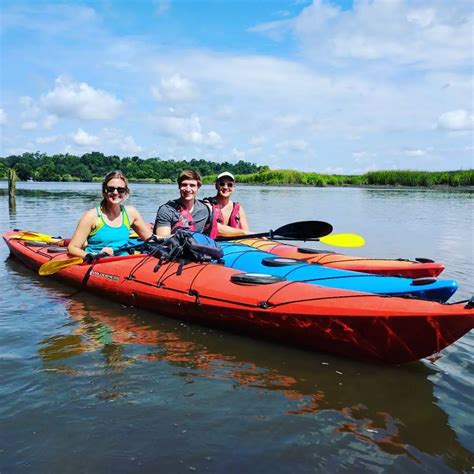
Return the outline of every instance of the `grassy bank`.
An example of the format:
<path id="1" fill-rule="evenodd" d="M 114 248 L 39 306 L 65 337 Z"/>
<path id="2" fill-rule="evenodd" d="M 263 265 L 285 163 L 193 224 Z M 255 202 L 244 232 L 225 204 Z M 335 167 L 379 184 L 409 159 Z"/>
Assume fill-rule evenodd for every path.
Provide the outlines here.
<path id="1" fill-rule="evenodd" d="M 474 186 L 474 170 L 447 171 L 441 172 L 431 172 L 404 170 L 396 171 L 376 171 L 367 173 L 363 175 L 331 175 L 308 172 L 301 172 L 290 170 L 266 170 L 262 172 L 244 175 L 237 175 L 236 178 L 239 183 L 251 184 L 282 185 L 336 186 L 353 186 L 376 185 L 422 187 L 441 186 L 450 186 L 454 187 L 465 186 Z M 206 176 L 204 182 L 213 182 L 216 176 Z"/>

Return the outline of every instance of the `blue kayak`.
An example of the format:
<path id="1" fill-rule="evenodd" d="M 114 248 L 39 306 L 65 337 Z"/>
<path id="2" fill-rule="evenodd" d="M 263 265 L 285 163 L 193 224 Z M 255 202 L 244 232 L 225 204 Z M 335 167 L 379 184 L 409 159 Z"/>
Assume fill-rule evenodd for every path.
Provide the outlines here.
<path id="1" fill-rule="evenodd" d="M 218 242 L 224 252 L 223 261 L 225 266 L 250 273 L 267 274 L 277 276 L 289 281 L 297 281 L 327 287 L 394 296 L 406 296 L 445 302 L 454 294 L 458 287 L 457 283 L 452 280 L 438 280 L 434 278 L 426 278 L 414 279 L 376 275 L 330 268 L 293 259 L 284 258 L 241 244 L 230 242 Z"/>

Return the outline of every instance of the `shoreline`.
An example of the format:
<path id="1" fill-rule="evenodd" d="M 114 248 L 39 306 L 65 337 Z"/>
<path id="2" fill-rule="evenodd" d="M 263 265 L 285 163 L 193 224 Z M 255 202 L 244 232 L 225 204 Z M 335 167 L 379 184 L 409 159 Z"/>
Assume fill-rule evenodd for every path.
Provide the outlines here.
<path id="1" fill-rule="evenodd" d="M 338 185 L 330 184 L 322 186 L 317 186 L 308 184 L 294 183 L 253 183 L 237 182 L 238 186 L 243 187 L 243 186 L 256 187 L 256 186 L 267 187 L 321 188 L 354 188 L 380 190 L 438 190 L 461 191 L 474 191 L 474 185 L 451 186 L 446 184 L 426 186 L 407 186 L 400 184 L 394 185 L 380 184 L 382 185 L 372 184 L 363 184 L 359 185 L 353 184 L 344 184 Z M 17 185 L 37 183 L 82 183 L 97 184 L 99 181 L 17 181 Z M 140 184 L 157 185 L 176 186 L 176 183 L 163 183 L 138 180 L 129 180 L 129 184 Z M 203 185 L 214 185 L 213 181 L 203 182 Z M 0 178 L 0 182 L 8 182 L 7 178 Z"/>

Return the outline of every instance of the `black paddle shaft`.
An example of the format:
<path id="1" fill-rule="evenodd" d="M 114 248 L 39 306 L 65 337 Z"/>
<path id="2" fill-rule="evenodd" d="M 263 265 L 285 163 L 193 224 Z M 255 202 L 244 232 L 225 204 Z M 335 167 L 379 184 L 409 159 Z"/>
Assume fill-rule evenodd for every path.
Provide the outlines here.
<path id="1" fill-rule="evenodd" d="M 326 222 L 320 221 L 300 221 L 285 225 L 275 230 L 271 230 L 266 232 L 236 236 L 226 237 L 220 237 L 216 239 L 226 241 L 233 240 L 237 240 L 249 238 L 258 238 L 262 237 L 275 238 L 287 238 L 293 240 L 309 240 L 325 236 L 331 233 L 333 229 L 332 225 Z"/>

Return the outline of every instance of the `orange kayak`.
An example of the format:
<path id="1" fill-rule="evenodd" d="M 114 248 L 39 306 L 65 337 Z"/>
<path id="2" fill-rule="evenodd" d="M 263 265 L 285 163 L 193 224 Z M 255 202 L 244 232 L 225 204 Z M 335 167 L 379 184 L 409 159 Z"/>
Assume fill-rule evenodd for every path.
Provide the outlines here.
<path id="1" fill-rule="evenodd" d="M 339 269 L 391 276 L 400 276 L 410 278 L 435 277 L 439 275 L 445 268 L 443 264 L 427 259 L 410 260 L 404 259 L 392 259 L 371 258 L 352 256 L 331 252 L 297 246 L 264 239 L 242 239 L 235 241 L 282 257 L 305 260 L 306 262 Z"/>
<path id="2" fill-rule="evenodd" d="M 444 304 L 423 300 L 385 296 L 318 286 L 299 282 L 275 281 L 262 275 L 244 275 L 238 271 L 215 263 L 188 263 L 178 272 L 179 263 L 164 263 L 156 270 L 157 258 L 146 253 L 101 259 L 92 264 L 80 264 L 64 268 L 52 276 L 64 284 L 71 285 L 123 304 L 143 308 L 159 314 L 309 349 L 372 362 L 398 364 L 417 360 L 437 353 L 474 328 L 474 307 L 470 303 Z M 16 233 L 11 231 L 2 234 L 12 256 L 36 272 L 44 262 L 68 258 L 65 249 L 54 244 L 41 246 L 24 240 L 11 239 Z"/>

